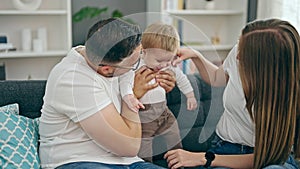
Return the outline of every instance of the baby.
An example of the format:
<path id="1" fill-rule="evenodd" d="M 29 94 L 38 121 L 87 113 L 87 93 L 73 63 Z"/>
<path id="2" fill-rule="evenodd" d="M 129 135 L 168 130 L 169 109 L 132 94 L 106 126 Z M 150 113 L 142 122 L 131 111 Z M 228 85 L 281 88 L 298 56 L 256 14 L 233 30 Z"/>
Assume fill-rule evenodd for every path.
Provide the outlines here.
<path id="1" fill-rule="evenodd" d="M 159 86 L 149 91 L 139 100 L 135 98 L 132 90 L 134 79 L 134 72 L 130 71 L 120 77 L 120 90 L 122 98 L 128 105 L 133 110 L 139 113 L 142 125 L 142 141 L 140 150 L 138 156 L 147 161 L 152 162 L 152 142 L 154 137 L 162 135 L 166 140 L 168 150 L 173 149 L 182 148 L 180 135 L 176 119 L 172 112 L 168 108 L 166 102 L 166 91 L 160 86 Z M 179 36 L 177 31 L 173 26 L 160 23 L 155 23 L 148 26 L 142 36 L 142 45 L 143 49 L 141 53 L 141 59 L 139 67 L 145 66 L 151 69 L 155 72 L 166 70 L 168 69 L 173 71 L 176 76 L 176 83 L 178 87 L 187 98 L 187 109 L 192 110 L 196 109 L 197 105 L 192 86 L 186 76 L 179 67 L 173 67 L 171 63 L 176 57 L 176 53 L 180 46 Z M 154 79 L 149 83 L 155 83 L 155 79 Z"/>

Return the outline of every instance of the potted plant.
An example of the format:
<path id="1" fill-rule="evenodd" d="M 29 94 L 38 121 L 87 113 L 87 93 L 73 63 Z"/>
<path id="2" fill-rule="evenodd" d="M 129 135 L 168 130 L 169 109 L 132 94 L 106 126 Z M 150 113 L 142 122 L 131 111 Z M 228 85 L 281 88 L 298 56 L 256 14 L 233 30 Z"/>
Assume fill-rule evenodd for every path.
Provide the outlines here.
<path id="1" fill-rule="evenodd" d="M 72 34 L 73 32 L 73 46 L 77 45 L 81 45 L 85 43 L 86 34 L 90 26 L 94 24 L 98 19 L 102 18 L 111 17 L 117 18 L 121 18 L 123 17 L 123 13 L 119 10 L 118 9 L 114 10 L 109 14 L 108 15 L 109 8 L 107 7 L 95 7 L 85 6 L 87 7 L 83 7 L 72 15 L 73 29 Z M 126 19 L 122 18 L 130 23 L 134 23 L 133 21 L 127 18 Z"/>
<path id="2" fill-rule="evenodd" d="M 88 18 L 91 19 L 95 17 L 102 17 L 100 16 L 104 13 L 107 13 L 108 9 L 108 7 L 98 8 L 100 7 L 91 7 L 87 6 L 82 8 L 72 16 L 73 22 L 79 22 L 83 20 Z M 112 12 L 110 17 L 116 18 L 120 18 L 123 17 L 123 13 L 117 9 L 113 11 Z M 132 20 L 128 19 L 125 19 L 128 21 L 132 23 Z"/>

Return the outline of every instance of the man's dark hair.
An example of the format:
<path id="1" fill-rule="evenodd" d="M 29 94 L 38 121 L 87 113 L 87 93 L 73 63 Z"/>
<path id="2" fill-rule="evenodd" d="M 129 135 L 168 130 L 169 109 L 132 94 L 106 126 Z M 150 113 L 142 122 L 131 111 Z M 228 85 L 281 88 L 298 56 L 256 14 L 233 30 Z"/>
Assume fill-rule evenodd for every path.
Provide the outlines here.
<path id="1" fill-rule="evenodd" d="M 95 64 L 103 63 L 119 63 L 125 58 L 131 55 L 134 50 L 141 42 L 141 31 L 139 26 L 128 23 L 120 19 L 114 18 L 110 18 L 105 20 L 102 20 L 96 23 L 90 28 L 88 33 L 86 42 L 85 43 L 87 56 L 90 61 Z"/>

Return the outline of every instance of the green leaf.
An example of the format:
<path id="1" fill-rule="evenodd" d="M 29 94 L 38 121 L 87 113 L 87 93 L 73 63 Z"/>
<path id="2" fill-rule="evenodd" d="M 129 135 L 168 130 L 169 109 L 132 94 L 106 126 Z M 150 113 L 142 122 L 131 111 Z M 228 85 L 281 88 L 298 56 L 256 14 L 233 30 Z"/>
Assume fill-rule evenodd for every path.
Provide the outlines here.
<path id="1" fill-rule="evenodd" d="M 105 12 L 107 12 L 108 8 L 108 7 L 99 8 L 97 7 L 89 7 L 87 6 L 82 8 L 72 16 L 74 22 L 79 22 L 85 19 L 90 18 L 90 19 L 100 15 Z"/>
<path id="2" fill-rule="evenodd" d="M 112 17 L 115 18 L 119 18 L 123 17 L 123 14 L 118 10 L 114 10 L 112 13 Z"/>

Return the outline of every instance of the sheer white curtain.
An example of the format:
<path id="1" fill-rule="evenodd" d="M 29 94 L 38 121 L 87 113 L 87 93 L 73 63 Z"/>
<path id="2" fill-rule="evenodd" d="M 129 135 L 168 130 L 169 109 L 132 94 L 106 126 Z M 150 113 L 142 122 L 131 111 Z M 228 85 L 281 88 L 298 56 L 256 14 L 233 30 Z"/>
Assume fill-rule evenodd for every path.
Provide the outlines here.
<path id="1" fill-rule="evenodd" d="M 299 32 L 300 30 L 300 0 L 258 0 L 257 19 L 274 18 L 278 18 L 289 21 L 290 23 L 296 27 Z"/>

